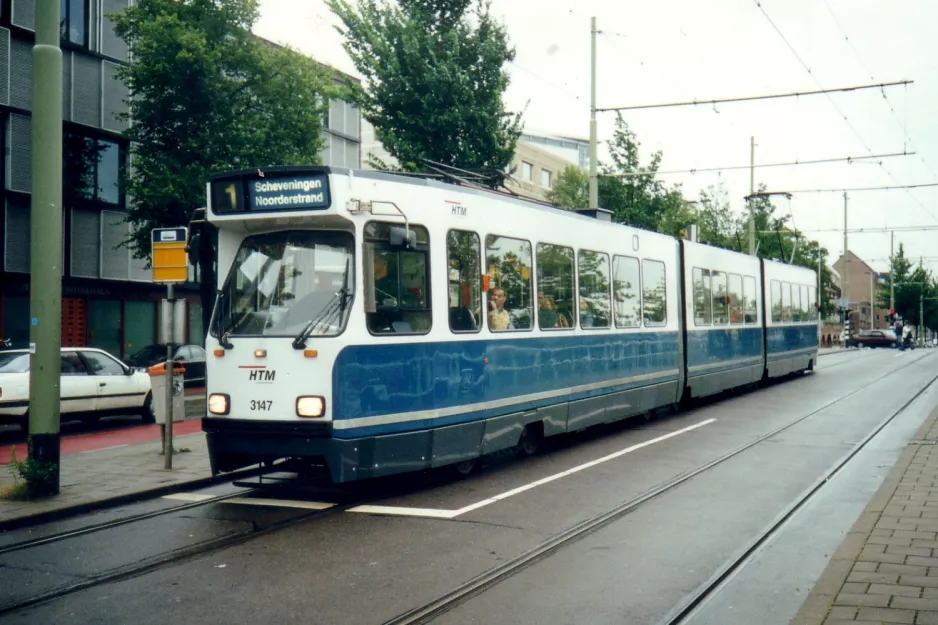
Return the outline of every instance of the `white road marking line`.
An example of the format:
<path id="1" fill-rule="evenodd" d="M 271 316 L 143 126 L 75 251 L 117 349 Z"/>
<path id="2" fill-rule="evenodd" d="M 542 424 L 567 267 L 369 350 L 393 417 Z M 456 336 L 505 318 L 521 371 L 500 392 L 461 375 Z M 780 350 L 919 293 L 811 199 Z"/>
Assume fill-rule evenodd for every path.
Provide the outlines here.
<path id="1" fill-rule="evenodd" d="M 254 498 L 230 498 L 219 503 L 263 506 L 297 508 L 319 510 L 324 510 L 335 506 L 337 504 L 325 502 L 304 501 L 276 499 Z"/>
<path id="2" fill-rule="evenodd" d="M 373 505 L 362 505 L 347 510 L 347 512 L 352 512 L 370 514 L 375 514 L 405 516 L 423 517 L 448 519 L 453 517 L 457 511 L 437 509 L 415 508 Z"/>
<path id="3" fill-rule="evenodd" d="M 184 501 L 202 501 L 213 498 L 215 496 L 206 494 L 181 492 L 162 496 L 163 499 L 179 500 Z"/>
<path id="4" fill-rule="evenodd" d="M 351 508 L 346 512 L 353 512 L 450 519 L 508 498 L 536 487 L 562 478 L 609 461 L 645 447 L 655 444 L 715 422 L 715 417 L 693 425 L 649 440 L 626 448 L 561 472 L 548 476 L 456 510 L 433 509 L 367 505 Z"/>

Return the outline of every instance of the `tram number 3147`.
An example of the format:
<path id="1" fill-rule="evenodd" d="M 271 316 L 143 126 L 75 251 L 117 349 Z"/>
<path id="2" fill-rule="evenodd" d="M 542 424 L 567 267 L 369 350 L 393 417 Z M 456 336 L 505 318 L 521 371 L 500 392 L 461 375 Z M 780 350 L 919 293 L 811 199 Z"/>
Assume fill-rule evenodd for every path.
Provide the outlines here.
<path id="1" fill-rule="evenodd" d="M 272 409 L 272 400 L 250 400 L 250 407 L 251 411 L 262 410 L 264 411 Z"/>

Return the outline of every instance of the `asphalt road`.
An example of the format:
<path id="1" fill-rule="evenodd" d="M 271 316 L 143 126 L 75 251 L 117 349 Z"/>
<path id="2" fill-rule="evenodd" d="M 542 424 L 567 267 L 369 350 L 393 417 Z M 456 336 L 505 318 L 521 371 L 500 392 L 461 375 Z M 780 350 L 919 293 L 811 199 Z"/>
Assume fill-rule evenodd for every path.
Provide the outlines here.
<path id="1" fill-rule="evenodd" d="M 379 624 L 448 592 L 464 582 L 629 499 L 811 413 L 808 418 L 653 499 L 597 531 L 566 546 L 437 618 L 437 623 L 658 623 L 855 445 L 924 386 L 938 372 L 938 349 L 906 352 L 862 350 L 822 357 L 817 373 L 652 421 L 617 425 L 564 438 L 545 453 L 525 460 L 494 464 L 463 480 L 433 475 L 416 480 L 389 480 L 341 497 L 330 491 L 283 494 L 291 505 L 367 500 L 380 513 L 352 512 L 340 506 L 316 512 L 306 508 L 219 502 L 39 547 L 0 555 L 0 605 L 117 570 L 133 571 L 135 566 L 220 537 L 250 537 L 240 543 L 0 616 L 5 623 L 282 623 Z M 787 623 L 908 438 L 938 400 L 934 386 L 898 418 L 692 618 L 692 623 Z M 23 538 L 82 525 L 80 520 L 0 537 L 0 547 Z M 120 510 L 127 514 L 169 506 L 174 502 L 162 500 Z M 256 531 L 302 516 L 306 520 L 258 535 Z M 215 488 L 210 494 L 239 490 L 229 486 Z"/>

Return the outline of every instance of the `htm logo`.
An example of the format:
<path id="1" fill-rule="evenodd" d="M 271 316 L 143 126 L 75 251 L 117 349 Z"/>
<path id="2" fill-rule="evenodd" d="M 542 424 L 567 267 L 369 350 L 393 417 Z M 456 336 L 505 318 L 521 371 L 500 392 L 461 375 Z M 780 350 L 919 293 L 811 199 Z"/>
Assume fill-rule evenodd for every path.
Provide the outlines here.
<path id="1" fill-rule="evenodd" d="M 249 377 L 249 381 L 269 382 L 273 382 L 275 378 L 276 371 L 268 370 L 254 370 L 250 372 Z"/>

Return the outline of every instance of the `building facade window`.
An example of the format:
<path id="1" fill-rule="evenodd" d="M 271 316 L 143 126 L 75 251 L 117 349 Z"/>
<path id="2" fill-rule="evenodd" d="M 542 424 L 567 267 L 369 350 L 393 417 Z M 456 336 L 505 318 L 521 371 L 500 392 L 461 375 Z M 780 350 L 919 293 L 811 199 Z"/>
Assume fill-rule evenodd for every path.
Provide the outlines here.
<path id="1" fill-rule="evenodd" d="M 541 168 L 541 186 L 547 189 L 552 189 L 552 172 L 548 170 Z"/>
<path id="2" fill-rule="evenodd" d="M 121 164 L 123 157 L 123 147 L 116 142 L 83 136 L 67 132 L 63 141 L 63 176 L 64 194 L 66 201 L 90 201 L 113 205 L 122 205 L 122 195 Z"/>
<path id="3" fill-rule="evenodd" d="M 532 164 L 522 161 L 521 166 L 521 174 L 523 179 L 529 181 L 533 180 L 533 168 Z"/>
<path id="4" fill-rule="evenodd" d="M 60 28 L 62 41 L 72 43 L 84 47 L 88 47 L 88 0 L 60 0 Z"/>

